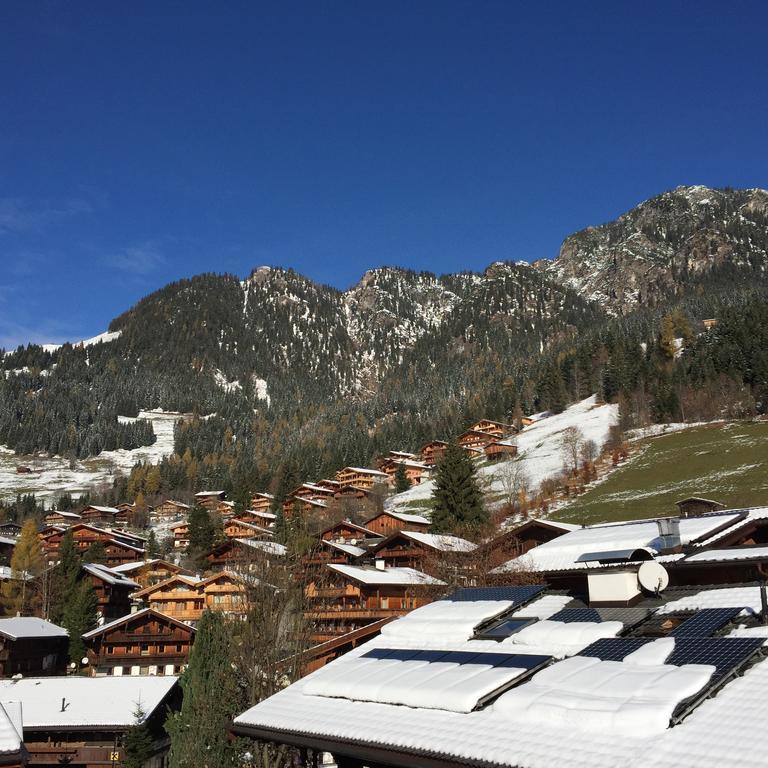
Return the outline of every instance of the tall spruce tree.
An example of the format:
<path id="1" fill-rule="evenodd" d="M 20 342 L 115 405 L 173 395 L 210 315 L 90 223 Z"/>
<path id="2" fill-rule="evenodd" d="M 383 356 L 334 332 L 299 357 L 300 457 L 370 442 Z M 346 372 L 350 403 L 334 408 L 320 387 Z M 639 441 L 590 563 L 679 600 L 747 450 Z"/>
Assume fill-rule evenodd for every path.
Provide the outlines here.
<path id="1" fill-rule="evenodd" d="M 475 470 L 471 457 L 453 440 L 447 447 L 442 459 L 438 464 L 435 481 L 435 489 L 433 494 L 434 504 L 431 529 L 435 532 L 449 532 L 459 528 L 479 526 L 488 521 L 488 516 L 483 507 L 482 496 L 475 477 Z"/>
<path id="2" fill-rule="evenodd" d="M 194 565 L 199 568 L 204 567 L 206 554 L 210 551 L 214 544 L 215 536 L 215 528 L 209 511 L 204 507 L 197 505 L 191 511 L 188 518 L 189 530 L 189 544 L 187 552 Z"/>
<path id="3" fill-rule="evenodd" d="M 40 541 L 34 521 L 30 519 L 24 523 L 18 540 L 14 548 L 10 563 L 12 578 L 3 581 L 1 590 L 2 600 L 7 616 L 27 616 L 34 615 L 40 607 L 40 577 L 45 569 L 45 562 Z"/>
<path id="4" fill-rule="evenodd" d="M 171 715 L 165 725 L 171 741 L 169 768 L 234 768 L 241 763 L 239 745 L 228 738 L 228 725 L 244 704 L 242 691 L 238 683 L 237 673 L 232 664 L 233 652 L 233 633 L 222 613 L 206 610 L 199 621 L 189 664 L 181 678 L 183 701 L 180 711 Z"/>
<path id="5" fill-rule="evenodd" d="M 410 489 L 411 487 L 411 482 L 407 475 L 406 468 L 404 462 L 400 462 L 397 468 L 394 476 L 395 486 L 395 493 L 401 493 Z"/>
<path id="6" fill-rule="evenodd" d="M 124 768 L 143 768 L 154 752 L 154 741 L 146 723 L 146 714 L 139 703 L 134 712 L 134 724 L 127 730 L 123 739 L 123 745 L 125 752 L 125 757 L 123 763 Z"/>
<path id="7" fill-rule="evenodd" d="M 56 624 L 62 623 L 67 603 L 75 592 L 80 574 L 81 560 L 76 547 L 71 529 L 68 529 L 62 538 L 59 549 L 59 562 L 52 572 L 50 584 L 51 593 L 49 615 L 51 621 Z"/>
<path id="8" fill-rule="evenodd" d="M 69 660 L 79 665 L 86 654 L 86 649 L 82 635 L 95 627 L 97 623 L 97 609 L 98 605 L 95 591 L 92 585 L 87 579 L 83 579 L 78 584 L 66 605 L 62 624 L 69 634 Z"/>
<path id="9" fill-rule="evenodd" d="M 150 529 L 147 539 L 146 550 L 147 557 L 150 559 L 154 559 L 160 556 L 160 549 L 154 529 Z"/>

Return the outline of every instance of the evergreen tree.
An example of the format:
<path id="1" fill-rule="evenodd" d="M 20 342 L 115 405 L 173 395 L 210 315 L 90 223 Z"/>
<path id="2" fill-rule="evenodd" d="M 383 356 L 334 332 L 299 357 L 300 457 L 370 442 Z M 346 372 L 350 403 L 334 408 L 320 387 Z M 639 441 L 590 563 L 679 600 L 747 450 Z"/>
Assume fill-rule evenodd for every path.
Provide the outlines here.
<path id="1" fill-rule="evenodd" d="M 483 507 L 481 494 L 475 476 L 475 470 L 471 457 L 454 441 L 448 445 L 442 458 L 437 467 L 433 497 L 432 528 L 434 532 L 447 532 L 453 530 L 458 526 L 478 526 L 486 522 L 488 517 Z"/>
<path id="2" fill-rule="evenodd" d="M 205 562 L 205 555 L 213 548 L 215 537 L 215 529 L 209 511 L 204 507 L 196 505 L 191 511 L 188 518 L 189 530 L 189 544 L 187 552 L 197 567 L 203 567 Z"/>
<path id="3" fill-rule="evenodd" d="M 80 574 L 81 560 L 77 550 L 71 529 L 68 529 L 62 538 L 59 549 L 59 562 L 51 573 L 51 591 L 49 615 L 51 621 L 56 624 L 62 624 L 66 604 L 75 591 Z"/>
<path id="4" fill-rule="evenodd" d="M 10 616 L 33 616 L 40 606 L 39 578 L 45 569 L 45 562 L 37 528 L 33 520 L 27 520 L 23 525 L 10 562 L 11 578 L 3 581 L 1 595 L 6 614 Z"/>
<path id="5" fill-rule="evenodd" d="M 106 564 L 107 556 L 106 550 L 104 542 L 98 540 L 91 543 L 88 547 L 82 558 L 84 563 L 89 563 Z"/>
<path id="6" fill-rule="evenodd" d="M 134 723 L 126 732 L 123 738 L 123 745 L 125 752 L 125 757 L 123 763 L 124 768 L 143 768 L 154 752 L 154 741 L 145 722 L 146 714 L 139 703 L 134 713 Z"/>
<path id="7" fill-rule="evenodd" d="M 395 493 L 401 493 L 411 488 L 411 482 L 407 476 L 406 470 L 404 462 L 400 462 L 397 468 L 394 476 L 395 484 Z"/>
<path id="8" fill-rule="evenodd" d="M 241 758 L 238 744 L 228 739 L 228 728 L 232 718 L 241 710 L 243 695 L 231 660 L 233 656 L 233 634 L 221 612 L 206 610 L 198 623 L 194 646 L 191 652 L 189 665 L 181 677 L 183 700 L 181 710 L 171 715 L 165 725 L 171 741 L 169 760 L 169 768 L 234 768 L 240 764 Z"/>
<path id="9" fill-rule="evenodd" d="M 62 624 L 69 634 L 69 660 L 79 665 L 86 654 L 86 648 L 81 635 L 96 627 L 98 617 L 97 610 L 98 606 L 97 597 L 92 584 L 86 579 L 80 581 L 67 602 L 64 613 Z"/>
<path id="10" fill-rule="evenodd" d="M 153 559 L 158 558 L 160 554 L 160 550 L 154 529 L 150 529 L 147 539 L 146 548 L 146 554 L 149 559 Z"/>
<path id="11" fill-rule="evenodd" d="M 275 518 L 272 530 L 273 534 L 273 539 L 277 542 L 284 545 L 287 544 L 288 538 L 288 526 L 285 517 L 282 505 L 280 505 L 275 513 Z"/>

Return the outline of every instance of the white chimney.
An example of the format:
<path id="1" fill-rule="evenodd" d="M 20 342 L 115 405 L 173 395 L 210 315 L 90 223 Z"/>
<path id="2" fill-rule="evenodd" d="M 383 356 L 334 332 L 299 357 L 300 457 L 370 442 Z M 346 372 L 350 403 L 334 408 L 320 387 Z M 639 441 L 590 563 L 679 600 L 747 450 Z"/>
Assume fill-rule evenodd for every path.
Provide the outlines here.
<path id="1" fill-rule="evenodd" d="M 626 606 L 634 602 L 641 594 L 636 568 L 596 570 L 587 573 L 590 606 L 601 605 Z"/>
<path id="2" fill-rule="evenodd" d="M 377 570 L 384 571 L 385 569 L 385 560 L 383 559 L 376 559 L 375 562 L 375 566 Z"/>

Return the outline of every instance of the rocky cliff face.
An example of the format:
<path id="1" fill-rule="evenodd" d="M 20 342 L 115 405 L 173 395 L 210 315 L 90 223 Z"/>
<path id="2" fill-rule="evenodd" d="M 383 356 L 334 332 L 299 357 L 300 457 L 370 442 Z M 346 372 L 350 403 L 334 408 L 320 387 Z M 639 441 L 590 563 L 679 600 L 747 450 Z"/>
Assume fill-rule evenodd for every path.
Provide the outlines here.
<path id="1" fill-rule="evenodd" d="M 755 270 L 763 274 L 768 266 L 768 192 L 760 189 L 740 190 L 720 189 L 693 186 L 677 188 L 642 203 L 611 223 L 585 229 L 566 238 L 554 262 L 538 261 L 537 266 L 559 282 L 575 290 L 590 301 L 597 301 L 614 313 L 624 314 L 640 306 L 654 305 L 685 289 L 686 285 L 719 267 Z"/>

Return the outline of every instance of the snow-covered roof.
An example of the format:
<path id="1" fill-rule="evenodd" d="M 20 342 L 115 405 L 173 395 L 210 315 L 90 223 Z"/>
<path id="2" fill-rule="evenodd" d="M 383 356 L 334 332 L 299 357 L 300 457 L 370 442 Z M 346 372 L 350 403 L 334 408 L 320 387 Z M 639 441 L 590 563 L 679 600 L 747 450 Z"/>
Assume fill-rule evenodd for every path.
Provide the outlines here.
<path id="1" fill-rule="evenodd" d="M 764 546 L 751 546 L 747 547 L 740 547 L 721 549 L 714 549 L 697 552 L 684 558 L 683 563 L 698 562 L 728 561 L 758 559 L 764 559 L 768 558 L 768 547 Z"/>
<path id="2" fill-rule="evenodd" d="M 403 531 L 399 534 L 439 551 L 469 552 L 476 549 L 477 545 L 465 539 L 450 535 L 438 534 L 410 531 Z"/>
<path id="3" fill-rule="evenodd" d="M 45 517 L 56 515 L 66 518 L 73 519 L 81 519 L 81 515 L 73 512 L 54 510 L 48 513 L 47 513 Z"/>
<path id="4" fill-rule="evenodd" d="M 100 564 L 93 563 L 89 563 L 82 566 L 86 572 L 99 578 L 112 585 L 138 589 L 140 585 L 112 569 Z"/>
<path id="5" fill-rule="evenodd" d="M 159 558 L 153 558 L 155 559 L 144 560 L 125 563 L 116 566 L 112 566 L 111 570 L 118 573 L 129 573 L 139 569 L 145 566 L 149 566 L 161 563 L 171 566 L 175 571 L 176 567 L 175 565 Z"/>
<path id="6" fill-rule="evenodd" d="M 507 663 L 516 670 L 537 663 L 529 658 L 550 652 L 552 637 L 540 637 L 526 645 L 513 635 L 500 643 L 470 639 L 476 627 L 509 610 L 509 601 L 479 601 L 474 604 L 439 600 L 383 627 L 380 635 L 241 714 L 235 721 L 235 731 L 263 738 L 269 734 L 321 744 L 331 752 L 335 744 L 358 745 L 369 753 L 371 762 L 396 752 L 401 764 L 426 756 L 435 764 L 545 768 L 563 764 L 577 768 L 720 768 L 724 765 L 763 766 L 768 749 L 768 730 L 764 726 L 768 711 L 768 661 L 758 662 L 670 728 L 672 714 L 700 695 L 706 695 L 715 668 L 710 665 L 667 662 L 677 640 L 669 637 L 648 643 L 619 662 L 575 655 L 552 663 L 506 691 L 503 682 L 489 702 L 474 706 L 493 660 L 486 665 L 483 655 L 512 654 Z M 518 610 L 521 617 L 560 608 L 566 595 L 546 595 Z M 556 632 L 577 633 L 585 630 L 551 622 L 560 625 Z M 462 652 L 467 658 L 463 669 L 453 666 Z M 605 632 L 598 622 L 591 622 L 593 631 Z M 735 606 L 734 596 L 722 599 Z"/>
<path id="7" fill-rule="evenodd" d="M 13 639 L 34 638 L 67 637 L 67 631 L 63 628 L 40 618 L 32 617 L 12 617 L 0 619 L 0 634 Z"/>
<path id="8" fill-rule="evenodd" d="M 105 506 L 89 505 L 82 511 L 85 511 L 91 509 L 101 512 L 109 514 L 115 514 L 119 512 L 117 508 Z"/>
<path id="9" fill-rule="evenodd" d="M 246 513 L 255 516 L 268 520 L 272 521 L 276 520 L 276 515 L 273 513 L 262 511 L 251 510 L 247 510 Z"/>
<path id="10" fill-rule="evenodd" d="M 623 523 L 596 525 L 577 529 L 533 548 L 523 555 L 510 561 L 498 570 L 503 571 L 513 567 L 522 567 L 535 571 L 558 571 L 594 567 L 594 563 L 579 562 L 579 558 L 590 553 L 640 549 L 647 548 L 657 551 L 660 547 L 659 530 L 655 520 L 641 520 Z M 680 533 L 682 545 L 689 544 L 741 519 L 739 513 L 716 513 L 697 517 L 680 519 Z"/>
<path id="11" fill-rule="evenodd" d="M 336 542 L 332 540 L 322 540 L 323 544 L 341 551 L 354 557 L 358 557 L 366 553 L 366 549 L 355 546 L 349 544 Z"/>
<path id="12" fill-rule="evenodd" d="M 269 554 L 284 556 L 287 552 L 287 547 L 277 542 L 272 541 L 258 540 L 246 538 L 237 538 L 233 540 L 248 547 L 261 550 Z"/>
<path id="13" fill-rule="evenodd" d="M 182 627 L 193 629 L 186 624 L 170 616 L 161 613 L 149 607 L 137 611 L 126 615 L 113 620 L 98 627 L 82 635 L 85 640 L 96 636 L 104 632 L 123 623 L 148 614 L 158 614 L 163 618 Z"/>
<path id="14" fill-rule="evenodd" d="M 195 494 L 196 497 L 215 496 L 225 495 L 225 491 L 202 491 Z"/>
<path id="15" fill-rule="evenodd" d="M 135 723 L 135 711 L 139 703 L 148 717 L 160 705 L 177 682 L 177 678 L 173 676 L 135 676 L 113 677 L 52 676 L 48 677 L 0 680 L 0 699 L 21 702 L 24 730 L 44 730 L 126 727 Z"/>
<path id="16" fill-rule="evenodd" d="M 736 533 L 741 529 L 745 528 L 756 522 L 768 520 L 768 507 L 758 507 L 745 510 L 733 510 L 742 512 L 743 518 L 730 527 L 723 531 L 719 531 L 711 536 L 696 543 L 695 546 L 700 547 L 709 547 L 715 544 L 723 538 Z"/>
<path id="17" fill-rule="evenodd" d="M 759 613 L 762 609 L 760 588 L 757 584 L 753 586 L 745 587 L 724 587 L 704 589 L 692 595 L 688 595 L 668 602 L 658 609 L 659 614 L 683 611 L 690 611 L 714 608 L 724 608 L 741 606 L 755 613 Z"/>
<path id="18" fill-rule="evenodd" d="M 348 471 L 352 471 L 361 474 L 379 476 L 385 478 L 389 476 L 386 473 L 376 470 L 368 468 L 352 467 L 345 467 L 341 472 Z"/>
<path id="19" fill-rule="evenodd" d="M 21 751 L 23 740 L 23 729 L 22 714 L 20 702 L 16 701 L 3 701 L 0 705 L 0 754 L 5 755 L 15 754 Z"/>
<path id="20" fill-rule="evenodd" d="M 374 567 L 337 564 L 328 564 L 329 568 L 347 577 L 365 584 L 402 586 L 411 585 L 441 585 L 443 582 L 415 569 L 402 567 L 397 567 L 382 569 Z"/>
<path id="21" fill-rule="evenodd" d="M 387 515 L 403 522 L 414 524 L 426 525 L 430 525 L 430 520 L 424 516 L 408 513 L 399 512 L 388 510 L 375 516 L 367 521 L 368 522 L 382 515 Z"/>
<path id="22" fill-rule="evenodd" d="M 0 544 L 12 546 L 14 546 L 17 544 L 17 540 L 12 538 L 1 536 L 0 537 Z"/>

